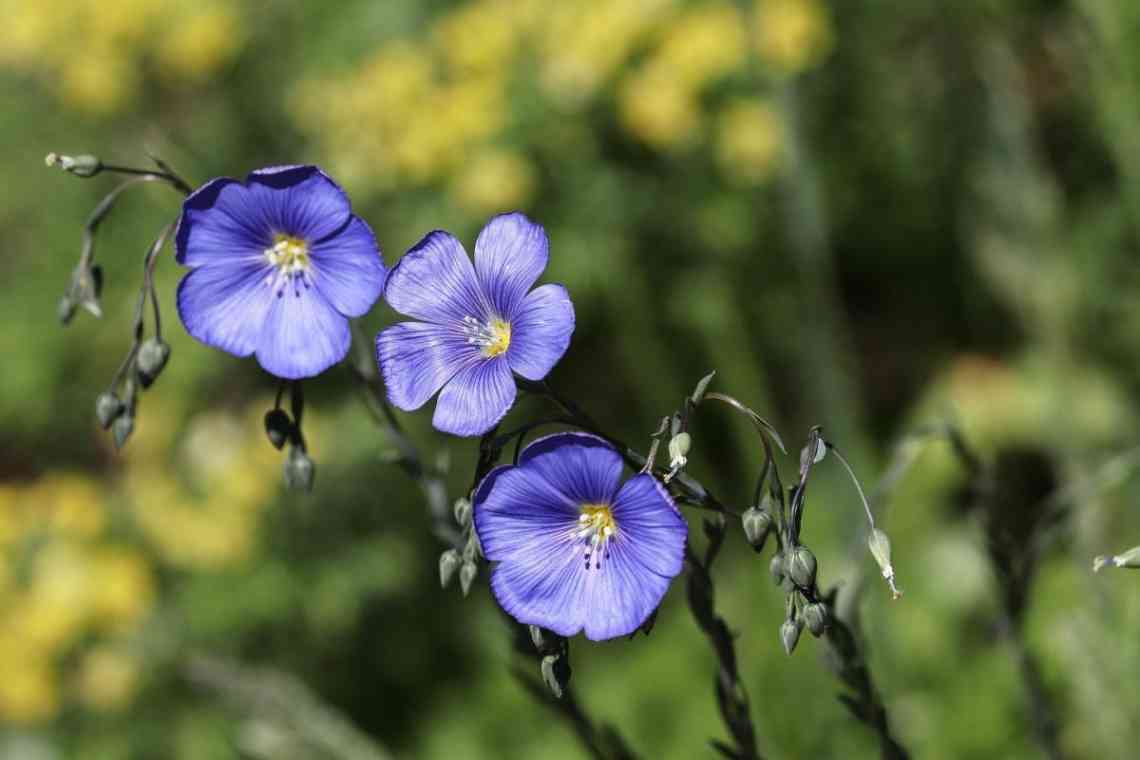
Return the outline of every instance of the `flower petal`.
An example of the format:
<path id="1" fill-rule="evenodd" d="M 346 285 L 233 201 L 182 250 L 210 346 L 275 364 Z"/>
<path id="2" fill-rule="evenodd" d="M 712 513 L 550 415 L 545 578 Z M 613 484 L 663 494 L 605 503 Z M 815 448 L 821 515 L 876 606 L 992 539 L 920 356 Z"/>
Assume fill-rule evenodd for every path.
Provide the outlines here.
<path id="1" fill-rule="evenodd" d="M 454 328 L 422 322 L 405 322 L 388 327 L 379 334 L 376 341 L 377 359 L 387 390 L 388 397 L 392 404 L 405 411 L 413 411 L 423 405 L 463 368 L 479 360 L 479 354 Z"/>
<path id="2" fill-rule="evenodd" d="M 357 317 L 366 313 L 381 295 L 387 274 L 380 251 L 370 227 L 359 217 L 353 215 L 346 226 L 334 235 L 310 246 L 315 285 L 330 304 L 346 317 Z"/>
<path id="3" fill-rule="evenodd" d="M 648 571 L 631 555 L 632 541 L 611 541 L 609 556 L 599 568 L 581 571 L 587 578 L 580 606 L 583 611 L 583 630 L 588 639 L 598 641 L 632 634 L 659 605 L 672 580 L 672 576 L 663 576 Z"/>
<path id="4" fill-rule="evenodd" d="M 273 296 L 272 290 L 264 282 L 270 271 L 264 264 L 231 264 L 227 266 L 211 266 L 194 269 L 183 277 L 177 291 L 177 310 L 186 330 L 195 338 L 208 345 L 241 357 L 248 356 L 256 349 L 264 320 Z"/>
<path id="5" fill-rule="evenodd" d="M 460 436 L 480 436 L 500 421 L 507 413 L 515 400 L 516 392 L 515 382 L 507 362 L 501 358 L 480 360 L 461 369 L 445 386 L 440 394 L 433 418 L 433 425 L 438 430 Z"/>
<path id="6" fill-rule="evenodd" d="M 193 267 L 211 265 L 263 261 L 263 252 L 272 241 L 272 230 L 265 222 L 264 209 L 254 202 L 247 188 L 237 181 L 229 178 L 219 178 L 205 184 L 185 199 L 175 236 L 176 258 L 181 265 Z"/>
<path id="7" fill-rule="evenodd" d="M 342 189 L 320 169 L 312 165 L 271 167 L 251 172 L 246 181 L 251 198 L 250 204 L 259 207 L 266 223 L 277 233 L 282 233 L 304 239 L 311 245 L 321 241 L 342 229 L 348 221 L 351 214 L 350 201 Z"/>
<path id="8" fill-rule="evenodd" d="M 501 465 L 490 472 L 479 485 L 474 498 L 474 524 L 484 556 L 489 560 L 502 561 L 521 556 L 525 558 L 535 551 L 548 554 L 555 552 L 571 538 L 576 530 L 580 511 L 578 505 L 555 488 L 540 474 L 525 467 Z"/>
<path id="9" fill-rule="evenodd" d="M 295 283 L 277 295 L 275 291 L 267 291 L 270 304 L 263 323 L 256 352 L 257 358 L 262 367 L 275 376 L 286 379 L 298 379 L 317 375 L 344 358 L 347 353 L 351 339 L 348 320 L 331 305 L 316 288 L 307 288 Z"/>
<path id="10" fill-rule="evenodd" d="M 548 239 L 543 227 L 533 222 L 522 213 L 514 212 L 493 217 L 479 234 L 475 244 L 475 270 L 484 292 L 488 294 L 497 316 L 512 321 L 516 309 L 546 267 L 548 260 Z"/>
<path id="11" fill-rule="evenodd" d="M 586 589 L 591 573 L 583 568 L 581 553 L 569 542 L 554 554 L 534 553 L 526 558 L 499 563 L 492 571 L 491 584 L 492 591 L 502 608 L 515 619 L 524 624 L 541 626 L 563 636 L 572 636 L 581 631 L 587 610 L 584 604 Z"/>
<path id="12" fill-rule="evenodd" d="M 438 230 L 430 233 L 405 254 L 390 272 L 384 294 L 386 301 L 400 313 L 437 324 L 461 322 L 466 315 L 485 321 L 490 315 L 489 303 L 481 291 L 471 263 L 461 243 L 449 233 Z"/>
<path id="13" fill-rule="evenodd" d="M 637 562 L 650 572 L 670 578 L 680 573 L 683 567 L 684 551 L 688 533 L 687 525 L 664 486 L 649 474 L 639 474 L 624 483 L 615 498 L 612 512 L 619 532 L 624 555 Z"/>
<path id="14" fill-rule="evenodd" d="M 565 287 L 555 284 L 546 284 L 532 291 L 524 298 L 511 321 L 511 340 L 507 355 L 512 370 L 528 380 L 537 381 L 545 377 L 567 350 L 575 325 L 575 311 Z"/>
<path id="15" fill-rule="evenodd" d="M 538 473 L 569 500 L 578 506 L 585 504 L 611 504 L 618 490 L 623 464 L 621 456 L 613 446 L 600 437 L 581 432 L 566 432 L 554 434 L 537 439 L 527 446 L 520 455 L 519 464 Z"/>

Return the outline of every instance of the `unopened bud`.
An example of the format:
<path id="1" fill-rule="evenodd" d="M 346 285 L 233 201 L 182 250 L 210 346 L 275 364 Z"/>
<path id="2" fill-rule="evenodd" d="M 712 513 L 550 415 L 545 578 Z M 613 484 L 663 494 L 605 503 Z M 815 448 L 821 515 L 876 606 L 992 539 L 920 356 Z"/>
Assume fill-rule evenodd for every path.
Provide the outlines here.
<path id="1" fill-rule="evenodd" d="M 691 437 L 689 433 L 685 432 L 680 432 L 671 438 L 668 445 L 668 449 L 670 457 L 670 468 L 674 470 L 679 470 L 685 467 L 687 463 L 687 456 L 691 447 Z"/>
<path id="2" fill-rule="evenodd" d="M 467 498 L 460 498 L 455 501 L 453 508 L 454 517 L 460 527 L 466 527 L 470 521 L 472 513 L 472 504 Z"/>
<path id="3" fill-rule="evenodd" d="M 143 342 L 139 349 L 136 361 L 136 367 L 139 381 L 143 388 L 148 388 L 160 374 L 168 361 L 171 351 L 170 345 L 155 337 L 152 337 Z"/>
<path id="4" fill-rule="evenodd" d="M 459 577 L 461 590 L 464 596 L 467 596 L 474 581 L 477 575 L 478 569 L 477 565 L 471 561 L 465 561 L 461 567 Z"/>
<path id="5" fill-rule="evenodd" d="M 802 588 L 811 588 L 815 582 L 817 563 L 813 553 L 803 545 L 794 548 L 787 563 L 787 573 L 795 585 Z"/>
<path id="6" fill-rule="evenodd" d="M 891 548 L 889 539 L 883 530 L 876 528 L 871 531 L 868 540 L 868 545 L 872 554 L 891 590 L 893 598 L 897 599 L 902 594 L 895 584 L 895 576 L 891 560 Z"/>
<path id="7" fill-rule="evenodd" d="M 556 699 L 562 699 L 562 693 L 570 682 L 570 664 L 566 662 L 566 658 L 558 654 L 549 654 L 542 658 L 542 680 Z"/>
<path id="8" fill-rule="evenodd" d="M 818 637 L 824 633 L 828 624 L 828 616 L 826 608 L 823 604 L 816 602 L 807 605 L 803 610 L 802 616 L 805 624 L 808 629 L 813 636 Z"/>
<path id="9" fill-rule="evenodd" d="M 809 442 L 801 451 L 800 461 L 801 463 L 801 471 L 805 470 L 809 467 L 822 461 L 825 457 L 827 453 L 827 449 L 826 445 L 821 438 L 814 436 Z"/>
<path id="10" fill-rule="evenodd" d="M 749 507 L 742 516 L 742 524 L 746 538 L 752 547 L 758 551 L 762 551 L 772 525 L 772 518 L 768 512 L 757 507 Z"/>
<path id="11" fill-rule="evenodd" d="M 785 569 L 784 556 L 782 552 L 776 552 L 771 558 L 769 566 L 769 570 L 777 586 L 782 585 L 785 575 Z"/>
<path id="12" fill-rule="evenodd" d="M 439 575 L 441 588 L 446 589 L 455 573 L 461 563 L 461 559 L 459 553 L 453 549 L 448 549 L 441 554 L 439 560 Z"/>
<path id="13" fill-rule="evenodd" d="M 1093 564 L 1094 572 L 1098 572 L 1104 567 L 1108 565 L 1118 568 L 1124 568 L 1133 569 L 1140 568 L 1140 546 L 1136 546 L 1118 555 L 1110 556 L 1105 555 L 1096 557 Z"/>
<path id="14" fill-rule="evenodd" d="M 99 395 L 96 400 L 95 409 L 97 418 L 101 427 L 105 430 L 109 429 L 114 421 L 123 413 L 125 406 L 119 397 L 112 392 L 108 391 Z"/>
<path id="15" fill-rule="evenodd" d="M 285 461 L 283 471 L 285 484 L 290 490 L 311 491 L 315 476 L 315 465 L 313 461 L 300 446 L 294 445 L 290 449 Z"/>
<path id="16" fill-rule="evenodd" d="M 101 161 L 96 157 L 91 155 L 84 155 L 72 156 L 49 153 L 45 158 L 45 164 L 50 167 L 57 167 L 78 177 L 87 178 L 94 176 L 101 172 L 103 168 Z"/>
<path id="17" fill-rule="evenodd" d="M 264 425 L 267 437 L 271 443 L 276 449 L 280 450 L 293 434 L 294 428 L 292 421 L 286 412 L 278 407 L 267 412 L 264 418 Z"/>
<path id="18" fill-rule="evenodd" d="M 786 619 L 780 627 L 780 638 L 786 653 L 790 656 L 796 647 L 801 633 L 802 625 L 798 620 Z"/>
<path id="19" fill-rule="evenodd" d="M 112 421 L 111 429 L 113 440 L 116 450 L 121 450 L 132 433 L 134 428 L 134 420 L 133 415 L 129 413 L 122 413 Z"/>
<path id="20" fill-rule="evenodd" d="M 717 371 L 713 370 L 699 381 L 691 396 L 691 400 L 694 405 L 699 405 L 703 400 L 708 388 Z"/>
<path id="21" fill-rule="evenodd" d="M 546 638 L 541 627 L 534 625 L 529 625 L 528 628 L 532 642 L 537 652 L 542 652 L 546 647 Z"/>

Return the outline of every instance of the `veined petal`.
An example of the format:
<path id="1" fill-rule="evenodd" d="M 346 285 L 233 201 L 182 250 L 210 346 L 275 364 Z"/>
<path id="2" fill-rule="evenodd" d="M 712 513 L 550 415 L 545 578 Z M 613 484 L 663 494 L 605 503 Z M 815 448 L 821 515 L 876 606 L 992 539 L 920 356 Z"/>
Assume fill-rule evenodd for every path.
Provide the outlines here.
<path id="1" fill-rule="evenodd" d="M 516 388 L 513 376 L 506 361 L 502 358 L 482 359 L 463 368 L 448 381 L 440 394 L 433 418 L 433 426 L 438 430 L 460 436 L 480 436 L 500 421 L 510 409 L 516 397 Z"/>
<path id="2" fill-rule="evenodd" d="M 330 304 L 346 317 L 358 317 L 367 312 L 381 295 L 387 273 L 371 228 L 359 217 L 353 215 L 346 226 L 332 236 L 310 246 L 309 250 L 313 268 L 315 285 Z"/>
<path id="3" fill-rule="evenodd" d="M 511 321 L 511 341 L 507 354 L 512 370 L 528 380 L 537 381 L 545 377 L 567 350 L 575 325 L 575 312 L 565 287 L 555 284 L 546 284 L 530 292 L 519 305 Z"/>
<path id="4" fill-rule="evenodd" d="M 438 230 L 430 233 L 405 254 L 390 272 L 384 294 L 386 301 L 397 311 L 403 314 L 437 324 L 458 324 L 468 315 L 485 322 L 491 315 L 489 303 L 481 291 L 471 263 L 461 243 L 449 233 Z"/>
<path id="5" fill-rule="evenodd" d="M 584 605 L 585 587 L 591 574 L 583 569 L 580 553 L 573 544 L 567 543 L 560 551 L 544 556 L 536 554 L 526 558 L 498 564 L 492 571 L 491 584 L 492 592 L 503 609 L 521 623 L 540 626 L 563 636 L 573 636 L 582 630 L 584 618 L 588 611 Z"/>
<path id="6" fill-rule="evenodd" d="M 650 572 L 670 578 L 680 573 L 683 567 L 684 549 L 688 533 L 687 524 L 677 509 L 671 497 L 659 481 L 647 474 L 638 474 L 624 483 L 614 499 L 613 515 L 618 528 L 623 555 L 641 565 Z"/>
<path id="7" fill-rule="evenodd" d="M 342 189 L 319 168 L 310 165 L 270 167 L 252 172 L 247 179 L 247 187 L 251 198 L 250 203 L 260 208 L 265 222 L 276 232 L 303 239 L 312 245 L 336 233 L 344 227 L 351 214 L 350 201 Z"/>
<path id="8" fill-rule="evenodd" d="M 261 262 L 265 248 L 272 242 L 272 229 L 266 222 L 263 208 L 254 202 L 247 188 L 232 178 L 220 178 L 211 181 L 196 190 L 185 200 L 175 236 L 176 258 L 180 264 L 192 267 L 215 265 L 229 265 Z"/>
<path id="9" fill-rule="evenodd" d="M 474 498 L 474 515 L 475 527 L 484 556 L 490 561 L 502 561 L 534 554 L 545 555 L 565 550 L 567 541 L 572 539 L 576 529 L 580 512 L 578 504 L 570 500 L 540 474 L 526 467 L 500 466 L 491 471 L 479 485 Z"/>
<path id="10" fill-rule="evenodd" d="M 544 229 L 521 213 L 516 212 L 493 217 L 479 234 L 475 244 L 475 269 L 483 291 L 489 296 L 498 316 L 513 321 L 516 309 L 546 267 L 548 260 L 548 239 Z"/>
<path id="11" fill-rule="evenodd" d="M 523 450 L 518 464 L 536 472 L 574 504 L 610 504 L 618 490 L 623 465 L 622 458 L 613 446 L 600 437 L 581 432 L 563 432 L 536 439 Z"/>
<path id="12" fill-rule="evenodd" d="M 634 632 L 659 605 L 672 580 L 672 576 L 663 576 L 649 572 L 630 556 L 634 544 L 633 540 L 618 540 L 612 542 L 609 558 L 603 562 L 601 569 L 581 570 L 587 577 L 580 607 L 584 610 L 583 627 L 587 639 L 598 641 L 628 635 Z"/>
<path id="13" fill-rule="evenodd" d="M 286 379 L 299 379 L 316 375 L 343 359 L 347 353 L 351 340 L 348 320 L 331 305 L 315 287 L 307 288 L 299 283 L 293 283 L 281 291 L 266 291 L 269 307 L 262 326 L 256 352 L 257 358 L 262 367 L 275 376 Z"/>
<path id="14" fill-rule="evenodd" d="M 262 264 L 232 264 L 228 266 L 211 266 L 194 269 L 183 277 L 177 291 L 177 309 L 182 322 L 190 335 L 208 345 L 241 357 L 250 355 L 257 347 L 265 317 L 273 297 L 272 290 L 264 283 L 271 270 Z"/>
<path id="15" fill-rule="evenodd" d="M 376 337 L 377 360 L 385 383 L 389 400 L 397 407 L 405 411 L 414 411 L 425 403 L 462 369 L 479 360 L 479 353 L 452 327 L 419 322 L 405 322 L 388 327 Z"/>

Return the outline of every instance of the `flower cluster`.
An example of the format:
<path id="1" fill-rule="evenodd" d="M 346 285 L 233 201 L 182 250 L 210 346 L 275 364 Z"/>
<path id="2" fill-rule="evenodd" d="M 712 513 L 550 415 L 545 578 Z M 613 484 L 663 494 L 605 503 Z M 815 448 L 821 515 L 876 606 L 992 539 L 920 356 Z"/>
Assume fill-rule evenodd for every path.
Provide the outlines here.
<path id="1" fill-rule="evenodd" d="M 567 289 L 554 283 L 533 287 L 547 266 L 550 244 L 543 228 L 518 212 L 492 217 L 475 241 L 473 262 L 457 239 L 445 231 L 430 232 L 388 273 L 368 225 L 355 214 L 341 189 L 315 166 L 289 166 L 254 171 L 244 183 L 224 178 L 209 182 L 186 198 L 176 237 L 178 261 L 191 268 L 178 289 L 178 310 L 188 331 L 202 342 L 241 357 L 254 354 L 263 368 L 282 379 L 314 376 L 343 359 L 351 342 L 347 319 L 365 314 L 381 293 L 392 308 L 417 320 L 392 324 L 376 337 L 376 360 L 391 404 L 410 412 L 439 394 L 432 423 L 439 430 L 464 437 L 485 434 L 507 414 L 516 399 L 516 375 L 527 381 L 542 381 L 567 350 L 576 321 Z M 497 563 L 491 585 L 502 607 L 518 620 L 568 636 L 583 630 L 589 639 L 606 639 L 631 633 L 651 615 L 682 566 L 687 526 L 665 488 L 653 475 L 642 473 L 621 484 L 622 458 L 613 446 L 592 434 L 566 433 L 545 437 L 526 447 L 515 466 L 495 468 L 483 479 L 474 496 L 474 528 L 486 558 Z"/>

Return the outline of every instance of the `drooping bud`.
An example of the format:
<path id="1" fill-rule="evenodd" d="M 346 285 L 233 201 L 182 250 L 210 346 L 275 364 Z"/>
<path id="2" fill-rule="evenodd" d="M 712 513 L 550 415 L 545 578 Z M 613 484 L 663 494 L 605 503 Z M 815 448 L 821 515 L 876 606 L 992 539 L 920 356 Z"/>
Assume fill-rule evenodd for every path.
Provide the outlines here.
<path id="1" fill-rule="evenodd" d="M 315 463 L 299 445 L 293 445 L 290 449 L 285 461 L 283 470 L 285 484 L 290 490 L 311 491 L 315 477 Z"/>
<path id="2" fill-rule="evenodd" d="M 756 507 L 749 507 L 742 516 L 742 524 L 746 538 L 752 547 L 758 552 L 763 550 L 772 525 L 772 517 L 767 511 Z"/>
<path id="3" fill-rule="evenodd" d="M 467 498 L 460 498 L 455 501 L 453 508 L 454 517 L 460 527 L 466 527 L 470 522 L 472 511 L 472 504 Z"/>
<path id="4" fill-rule="evenodd" d="M 708 387 L 716 374 L 715 369 L 699 381 L 691 396 L 692 405 L 698 405 L 702 402 L 707 391 Z"/>
<path id="5" fill-rule="evenodd" d="M 105 430 L 109 429 L 114 421 L 123 413 L 125 406 L 120 398 L 111 391 L 107 391 L 99 395 L 96 400 L 95 409 L 97 418 L 101 427 Z"/>
<path id="6" fill-rule="evenodd" d="M 543 657 L 540 668 L 543 681 L 556 698 L 561 698 L 570 678 L 570 669 L 565 657 L 558 654 L 551 654 Z"/>
<path id="7" fill-rule="evenodd" d="M 802 623 L 798 620 L 790 619 L 786 619 L 780 627 L 780 638 L 786 653 L 791 655 L 797 644 L 801 633 Z"/>
<path id="8" fill-rule="evenodd" d="M 294 433 L 294 426 L 288 414 L 282 409 L 274 408 L 267 412 L 264 418 L 264 425 L 267 436 L 270 442 L 279 451 Z"/>
<path id="9" fill-rule="evenodd" d="M 139 381 L 143 388 L 148 388 L 160 374 L 168 361 L 171 351 L 170 345 L 155 337 L 151 337 L 142 343 L 139 349 L 136 361 L 136 367 Z"/>
<path id="10" fill-rule="evenodd" d="M 446 589 L 450 583 L 452 578 L 459 567 L 462 561 L 458 552 L 454 549 L 448 549 L 441 554 L 439 560 L 439 573 L 441 588 Z"/>
<path id="11" fill-rule="evenodd" d="M 97 157 L 90 155 L 71 156 L 52 153 L 45 155 L 45 164 L 50 167 L 57 167 L 78 177 L 87 178 L 95 176 L 103 170 L 103 165 Z"/>
<path id="12" fill-rule="evenodd" d="M 121 450 L 132 433 L 134 428 L 134 417 L 128 410 L 116 417 L 112 422 L 111 429 L 113 440 L 116 450 Z"/>
<path id="13" fill-rule="evenodd" d="M 1098 572 L 1104 567 L 1108 565 L 1118 568 L 1124 568 L 1133 569 L 1140 568 L 1140 546 L 1136 546 L 1118 555 L 1110 556 L 1105 555 L 1099 556 L 1094 559 L 1093 566 L 1094 572 Z"/>
<path id="14" fill-rule="evenodd" d="M 691 447 L 691 437 L 689 433 L 685 432 L 680 432 L 672 437 L 669 442 L 668 447 L 670 458 L 670 468 L 675 471 L 684 468 L 687 464 L 687 456 Z"/>
<path id="15" fill-rule="evenodd" d="M 776 585 L 779 586 L 783 583 L 785 575 L 785 567 L 784 556 L 782 552 L 776 552 L 772 557 L 770 561 L 769 570 L 773 578 Z"/>
<path id="16" fill-rule="evenodd" d="M 787 564 L 787 571 L 788 575 L 796 586 L 803 588 L 811 588 L 815 582 L 817 563 L 813 553 L 803 545 L 797 547 L 792 551 Z"/>
<path id="17" fill-rule="evenodd" d="M 528 629 L 531 639 L 536 651 L 541 652 L 546 648 L 547 644 L 543 630 L 540 626 L 534 625 L 529 625 Z"/>
<path id="18" fill-rule="evenodd" d="M 889 539 L 883 530 L 876 528 L 871 531 L 868 541 L 869 548 L 892 592 L 892 596 L 896 599 L 901 596 L 901 591 L 895 586 L 895 576 L 891 560 L 891 548 Z"/>
<path id="19" fill-rule="evenodd" d="M 815 602 L 807 605 L 803 610 L 802 616 L 806 626 L 813 636 L 818 637 L 824 633 L 828 624 L 828 615 L 826 607 L 822 603 Z"/>
<path id="20" fill-rule="evenodd" d="M 459 577 L 461 590 L 464 596 L 467 596 L 478 571 L 478 567 L 473 561 L 465 561 L 461 567 Z"/>

